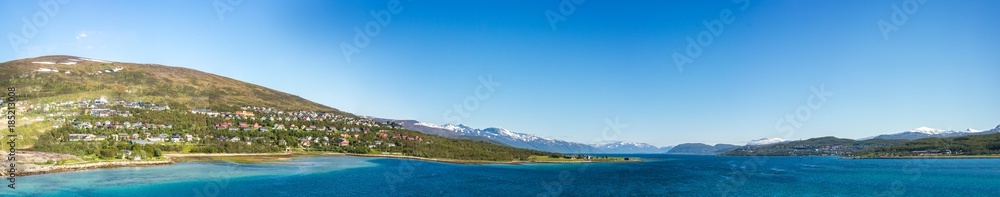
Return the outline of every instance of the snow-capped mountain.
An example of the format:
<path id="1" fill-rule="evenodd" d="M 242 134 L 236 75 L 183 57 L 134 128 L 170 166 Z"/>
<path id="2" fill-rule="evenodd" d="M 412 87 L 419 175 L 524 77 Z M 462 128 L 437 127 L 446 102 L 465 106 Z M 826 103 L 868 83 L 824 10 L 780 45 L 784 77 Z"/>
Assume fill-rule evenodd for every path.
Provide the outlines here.
<path id="1" fill-rule="evenodd" d="M 771 138 L 764 138 L 753 140 L 752 140 L 746 144 L 748 145 L 755 146 L 763 145 L 766 145 L 778 143 L 787 142 L 788 140 L 783 139 L 775 137 Z"/>
<path id="2" fill-rule="evenodd" d="M 610 142 L 591 145 L 600 150 L 604 153 L 666 153 L 673 146 L 659 147 L 644 143 L 625 141 L 616 141 L 614 142 Z"/>
<path id="3" fill-rule="evenodd" d="M 885 134 L 867 138 L 862 138 L 862 140 L 867 139 L 899 139 L 912 140 L 924 138 L 937 137 L 955 137 L 971 135 L 987 134 L 993 132 L 984 132 L 980 130 L 970 128 L 963 130 L 944 130 L 926 127 L 920 127 L 914 129 L 893 134 Z"/>
<path id="4" fill-rule="evenodd" d="M 685 154 L 708 155 L 715 155 L 726 152 L 734 150 L 742 146 L 723 144 L 709 145 L 701 143 L 685 143 L 683 144 L 679 144 L 672 149 L 667 153 L 674 154 Z"/>
<path id="5" fill-rule="evenodd" d="M 907 132 L 919 133 L 931 135 L 938 135 L 950 133 L 955 133 L 958 131 L 948 131 L 937 129 L 926 127 L 918 127 Z"/>
<path id="6" fill-rule="evenodd" d="M 573 142 L 537 136 L 531 134 L 514 132 L 503 128 L 495 127 L 480 129 L 474 128 L 464 125 L 456 125 L 450 124 L 442 125 L 438 125 L 411 120 L 376 119 L 379 121 L 391 121 L 401 123 L 403 128 L 425 133 L 455 138 L 475 139 L 486 140 L 500 143 L 515 147 L 552 152 L 567 153 L 664 153 L 666 151 L 658 147 L 644 143 L 628 142 L 614 142 L 595 145 Z M 663 147 L 668 151 L 670 147 Z"/>

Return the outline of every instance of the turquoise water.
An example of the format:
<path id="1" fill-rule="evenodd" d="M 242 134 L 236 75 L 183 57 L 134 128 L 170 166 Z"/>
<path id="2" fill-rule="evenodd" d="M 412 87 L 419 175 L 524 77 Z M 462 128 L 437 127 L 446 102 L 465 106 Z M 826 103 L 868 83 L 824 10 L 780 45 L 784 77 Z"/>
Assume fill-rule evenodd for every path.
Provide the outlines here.
<path id="1" fill-rule="evenodd" d="M 3 189 L 1 195 L 30 196 L 1000 196 L 1000 159 L 972 159 L 866 160 L 829 157 L 742 157 L 663 155 L 634 155 L 645 158 L 646 162 L 588 164 L 464 165 L 384 158 L 336 157 L 305 157 L 278 164 L 238 164 L 223 162 L 188 162 L 165 166 L 90 170 L 22 177 L 17 179 L 18 190 Z"/>

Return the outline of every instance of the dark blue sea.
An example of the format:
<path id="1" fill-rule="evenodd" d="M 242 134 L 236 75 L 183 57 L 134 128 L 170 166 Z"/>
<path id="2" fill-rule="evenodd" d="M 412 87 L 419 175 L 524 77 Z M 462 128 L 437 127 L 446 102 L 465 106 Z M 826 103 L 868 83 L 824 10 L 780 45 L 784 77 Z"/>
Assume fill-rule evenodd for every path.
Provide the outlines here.
<path id="1" fill-rule="evenodd" d="M 18 177 L 16 191 L 5 187 L 0 194 L 19 196 L 1000 196 L 1000 159 L 848 159 L 833 157 L 745 157 L 670 155 L 629 155 L 644 158 L 644 162 L 618 163 L 509 165 L 505 164 L 468 165 L 396 159 L 336 156 L 332 157 L 303 157 L 276 164 L 242 164 L 223 162 L 185 162 L 166 166 L 102 169 Z"/>

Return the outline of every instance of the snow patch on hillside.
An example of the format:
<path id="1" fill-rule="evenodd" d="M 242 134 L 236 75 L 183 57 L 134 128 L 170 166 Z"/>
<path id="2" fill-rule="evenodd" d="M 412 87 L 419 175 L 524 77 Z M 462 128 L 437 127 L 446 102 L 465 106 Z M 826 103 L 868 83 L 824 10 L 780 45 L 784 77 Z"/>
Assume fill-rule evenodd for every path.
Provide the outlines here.
<path id="1" fill-rule="evenodd" d="M 747 145 L 767 145 L 771 144 L 780 143 L 788 141 L 788 140 L 783 139 L 775 137 L 771 138 L 763 138 L 750 141 Z"/>

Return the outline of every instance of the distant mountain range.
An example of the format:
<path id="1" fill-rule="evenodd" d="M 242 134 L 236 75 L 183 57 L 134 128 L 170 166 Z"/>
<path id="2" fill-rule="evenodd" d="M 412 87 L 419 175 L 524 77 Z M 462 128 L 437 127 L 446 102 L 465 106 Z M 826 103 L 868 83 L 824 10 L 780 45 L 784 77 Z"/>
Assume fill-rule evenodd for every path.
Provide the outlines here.
<path id="1" fill-rule="evenodd" d="M 659 147 L 645 143 L 624 141 L 618 141 L 596 144 L 586 144 L 536 136 L 531 134 L 515 132 L 499 127 L 492 127 L 480 129 L 474 128 L 464 125 L 438 125 L 411 120 L 400 120 L 373 118 L 379 121 L 388 121 L 400 123 L 404 128 L 425 133 L 460 139 L 467 139 L 485 141 L 521 148 L 552 152 L 567 153 L 607 153 L 612 154 L 645 153 L 696 154 L 712 155 L 726 153 L 745 146 L 724 144 L 709 145 L 700 143 L 687 143 L 674 146 Z M 971 135 L 991 134 L 1000 132 L 1000 125 L 997 129 L 985 131 L 969 129 L 959 131 L 934 129 L 926 127 L 922 127 L 894 134 L 885 134 L 861 139 L 854 141 L 839 143 L 845 145 L 858 143 L 864 145 L 863 147 L 895 144 L 900 142 L 890 140 L 912 140 L 935 137 L 957 137 Z M 762 138 L 749 141 L 745 147 L 761 147 L 746 150 L 754 151 L 761 148 L 780 147 L 784 148 L 788 146 L 770 146 L 781 144 L 792 143 L 811 147 L 812 140 L 821 138 L 816 138 L 808 140 L 793 141 L 779 138 Z M 779 155 L 792 152 L 786 150 L 769 152 L 769 154 Z M 821 151 L 814 154 L 830 154 Z M 891 141 L 868 141 L 873 139 Z M 853 152 L 858 150 L 851 149 L 846 152 Z"/>
<path id="2" fill-rule="evenodd" d="M 624 141 L 617 141 L 613 142 L 591 145 L 597 148 L 600 152 L 599 153 L 660 153 L 666 153 L 674 147 L 672 146 L 657 147 L 649 144 L 643 143 Z"/>
<path id="3" fill-rule="evenodd" d="M 1000 133 L 1000 124 L 996 128 L 986 131 L 981 131 L 973 129 L 968 129 L 960 131 L 944 130 L 922 127 L 898 133 L 881 135 L 857 140 L 840 138 L 829 136 L 796 141 L 789 141 L 764 145 L 753 145 L 745 146 L 735 150 L 724 153 L 721 155 L 746 156 L 793 156 L 816 155 L 861 156 L 869 157 L 882 156 L 903 156 L 913 153 L 909 151 L 923 151 L 952 150 L 963 153 L 973 155 L 993 154 L 997 152 L 995 147 L 999 147 L 994 134 Z"/>
<path id="4" fill-rule="evenodd" d="M 636 153 L 664 153 L 670 150 L 672 146 L 660 147 L 644 143 L 623 141 L 619 141 L 597 144 L 586 144 L 536 136 L 531 134 L 514 132 L 503 128 L 493 127 L 479 129 L 460 124 L 456 125 L 451 124 L 441 125 L 420 122 L 415 120 L 398 120 L 379 118 L 373 118 L 381 122 L 388 121 L 400 123 L 406 129 L 447 137 L 488 141 L 507 145 L 519 148 L 523 148 L 543 151 L 563 153 L 604 153 L 613 154 Z"/>
<path id="5" fill-rule="evenodd" d="M 988 131 L 978 132 L 974 132 L 970 135 L 965 136 L 938 138 L 927 138 L 912 140 L 908 140 L 894 145 L 873 148 L 857 152 L 856 156 L 874 158 L 917 156 L 969 156 L 1000 155 L 1000 124 L 997 127 Z"/>
<path id="6" fill-rule="evenodd" d="M 19 92 L 24 98 L 66 99 L 70 94 L 74 98 L 94 98 L 113 93 L 115 99 L 144 101 L 164 104 L 181 109 L 192 109 L 205 108 L 231 112 L 242 106 L 254 106 L 294 110 L 324 111 L 351 117 L 356 116 L 348 113 L 283 92 L 221 76 L 190 69 L 151 64 L 140 64 L 115 62 L 70 56 L 43 56 L 0 63 L 0 79 L 15 79 L 11 80 L 0 80 L 0 87 L 32 87 L 38 90 Z M 666 153 L 689 154 L 717 154 L 735 149 L 742 146 L 723 144 L 711 145 L 696 143 L 681 144 L 675 147 L 659 147 L 644 143 L 623 141 L 618 141 L 595 144 L 587 144 L 542 137 L 526 133 L 520 133 L 497 127 L 479 129 L 461 125 L 435 125 L 412 120 L 399 120 L 372 118 L 382 122 L 390 121 L 400 123 L 405 129 L 456 139 L 484 141 L 521 148 L 563 153 Z M 985 131 L 975 129 L 955 130 L 945 130 L 923 127 L 897 133 L 879 135 L 859 140 L 844 140 L 837 138 L 813 138 L 818 140 L 789 141 L 781 138 L 764 138 L 750 141 L 744 150 L 749 154 L 842 154 L 869 147 L 881 147 L 894 145 L 905 140 L 911 141 L 928 138 L 971 137 L 1000 133 L 1000 125 L 993 129 Z M 818 150 L 830 145 L 853 146 L 846 148 L 838 147 Z M 805 151 L 805 147 L 811 147 L 812 151 Z"/>
<path id="7" fill-rule="evenodd" d="M 717 144 L 713 146 L 701 143 L 684 143 L 676 146 L 667 153 L 674 154 L 688 154 L 709 155 L 713 155 L 722 153 L 737 149 L 742 146 L 727 144 Z"/>
<path id="8" fill-rule="evenodd" d="M 969 129 L 957 131 L 953 130 L 943 130 L 926 127 L 920 127 L 914 129 L 893 134 L 885 134 L 867 138 L 863 138 L 860 140 L 871 139 L 896 139 L 913 140 L 925 138 L 935 137 L 939 138 L 952 137 L 958 137 L 972 135 L 980 135 L 996 133 L 996 129 L 988 131 L 983 131 L 970 128 Z"/>

